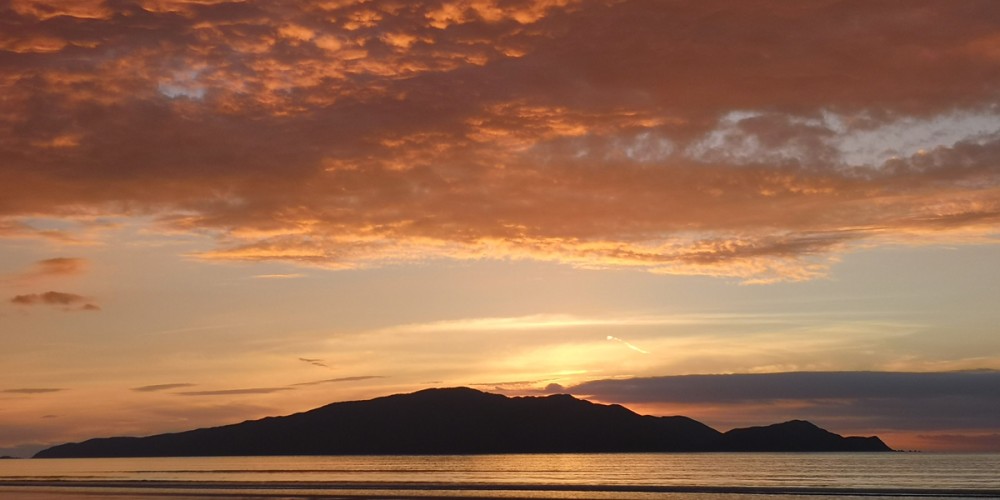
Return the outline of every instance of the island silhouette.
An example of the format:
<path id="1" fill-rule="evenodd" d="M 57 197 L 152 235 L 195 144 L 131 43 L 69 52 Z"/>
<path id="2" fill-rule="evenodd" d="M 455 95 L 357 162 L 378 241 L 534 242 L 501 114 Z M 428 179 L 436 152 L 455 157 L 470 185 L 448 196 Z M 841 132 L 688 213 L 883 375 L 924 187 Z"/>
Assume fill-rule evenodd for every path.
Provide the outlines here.
<path id="1" fill-rule="evenodd" d="M 466 388 L 426 389 L 363 401 L 339 402 L 292 415 L 252 420 L 230 425 L 142 437 L 110 437 L 59 445 L 38 452 L 34 458 L 314 455 L 445 454 L 564 453 L 758 451 L 775 452 L 844 452 L 893 451 L 877 437 L 842 437 L 799 419 L 769 426 L 734 429 L 724 433 L 685 416 L 642 416 L 620 405 L 599 404 L 562 394 L 539 397 L 509 397 Z"/>

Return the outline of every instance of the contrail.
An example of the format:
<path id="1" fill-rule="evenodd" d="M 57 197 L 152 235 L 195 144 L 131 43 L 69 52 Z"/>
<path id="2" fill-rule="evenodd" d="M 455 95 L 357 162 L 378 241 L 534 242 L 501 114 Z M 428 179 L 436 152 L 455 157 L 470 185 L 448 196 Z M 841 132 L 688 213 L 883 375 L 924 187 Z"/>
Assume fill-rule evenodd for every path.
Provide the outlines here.
<path id="1" fill-rule="evenodd" d="M 607 336 L 607 340 L 611 340 L 619 342 L 623 344 L 629 348 L 643 354 L 649 354 L 649 352 L 638 347 L 622 339 L 621 339 L 611 335 Z"/>

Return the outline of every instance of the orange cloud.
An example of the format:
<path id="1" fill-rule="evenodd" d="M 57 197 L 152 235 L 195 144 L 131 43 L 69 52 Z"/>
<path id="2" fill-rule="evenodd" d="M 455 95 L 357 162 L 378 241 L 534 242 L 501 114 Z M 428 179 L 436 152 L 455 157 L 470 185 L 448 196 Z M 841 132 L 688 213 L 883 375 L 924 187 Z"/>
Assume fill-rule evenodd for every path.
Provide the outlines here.
<path id="1" fill-rule="evenodd" d="M 61 16 L 88 19 L 98 19 L 105 18 L 111 15 L 111 10 L 105 5 L 105 1 L 99 0 L 40 1 L 36 0 L 12 0 L 9 7 L 18 14 L 35 17 L 43 20 Z"/>
<path id="2" fill-rule="evenodd" d="M 7 282 L 19 286 L 32 286 L 44 281 L 50 281 L 54 279 L 61 279 L 82 274 L 86 271 L 89 263 L 86 258 L 56 257 L 35 262 L 31 267 L 21 272 L 4 277 L 0 275 L 0 283 Z M 0 237 L 3 237 L 2 228 L 0 228 Z M 20 232 L 16 232 L 17 236 L 21 236 Z"/>
<path id="3" fill-rule="evenodd" d="M 885 243 L 962 242 L 994 243 L 1000 221 L 1000 82 L 994 68 L 996 3 L 967 0 L 957 5 L 919 0 L 902 16 L 891 2 L 797 4 L 722 1 L 664 5 L 653 2 L 497 2 L 490 0 L 434 2 L 323 2 L 292 8 L 268 2 L 146 0 L 142 9 L 95 2 L 62 5 L 24 0 L 4 14 L 0 52 L 8 63 L 0 82 L 0 237 L 33 234 L 27 219 L 94 213 L 152 216 L 173 229 L 214 233 L 220 245 L 200 256 L 211 259 L 277 260 L 334 268 L 354 268 L 430 258 L 527 258 L 593 268 L 635 268 L 657 273 L 728 276 L 751 284 L 823 277 L 842 252 Z"/>
<path id="4" fill-rule="evenodd" d="M 36 262 L 34 268 L 30 273 L 34 275 L 45 276 L 56 276 L 73 275 L 81 273 L 86 269 L 87 265 L 86 259 L 78 258 L 58 257 L 43 260 Z"/>

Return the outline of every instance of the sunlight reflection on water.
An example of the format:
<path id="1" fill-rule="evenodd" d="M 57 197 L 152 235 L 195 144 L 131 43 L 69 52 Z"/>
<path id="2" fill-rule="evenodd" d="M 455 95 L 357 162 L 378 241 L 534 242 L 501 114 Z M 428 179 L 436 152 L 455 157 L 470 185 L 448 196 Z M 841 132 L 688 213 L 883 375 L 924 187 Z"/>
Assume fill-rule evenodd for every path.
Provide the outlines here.
<path id="1" fill-rule="evenodd" d="M 768 454 L 756 453 L 652 454 L 548 454 L 526 455 L 250 457 L 10 460 L 0 468 L 0 497 L 7 498 L 18 488 L 24 498 L 43 500 L 43 491 L 63 499 L 86 493 L 115 492 L 135 499 L 169 493 L 192 497 L 238 492 L 240 496 L 315 498 L 341 498 L 364 497 L 599 498 L 741 499 L 752 492 L 774 498 L 801 498 L 800 494 L 849 497 L 891 494 L 896 498 L 911 496 L 925 498 L 1000 494 L 1000 455 L 965 455 L 886 453 L 852 454 L 821 453 Z"/>

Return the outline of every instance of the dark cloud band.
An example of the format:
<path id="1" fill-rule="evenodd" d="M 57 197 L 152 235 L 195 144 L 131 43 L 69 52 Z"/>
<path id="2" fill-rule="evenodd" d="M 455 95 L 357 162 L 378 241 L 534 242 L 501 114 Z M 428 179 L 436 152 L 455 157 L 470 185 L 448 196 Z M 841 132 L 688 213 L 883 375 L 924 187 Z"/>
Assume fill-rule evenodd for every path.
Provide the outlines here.
<path id="1" fill-rule="evenodd" d="M 678 376 L 590 381 L 568 388 L 571 393 L 623 404 L 645 404 L 667 409 L 671 406 L 713 408 L 717 418 L 727 420 L 750 411 L 773 418 L 807 418 L 822 421 L 837 421 L 854 428 L 909 430 L 986 429 L 1000 430 L 1000 423 L 994 417 L 1000 410 L 1000 371 L 968 371 L 961 372 L 904 373 L 900 372 L 816 372 Z"/>

